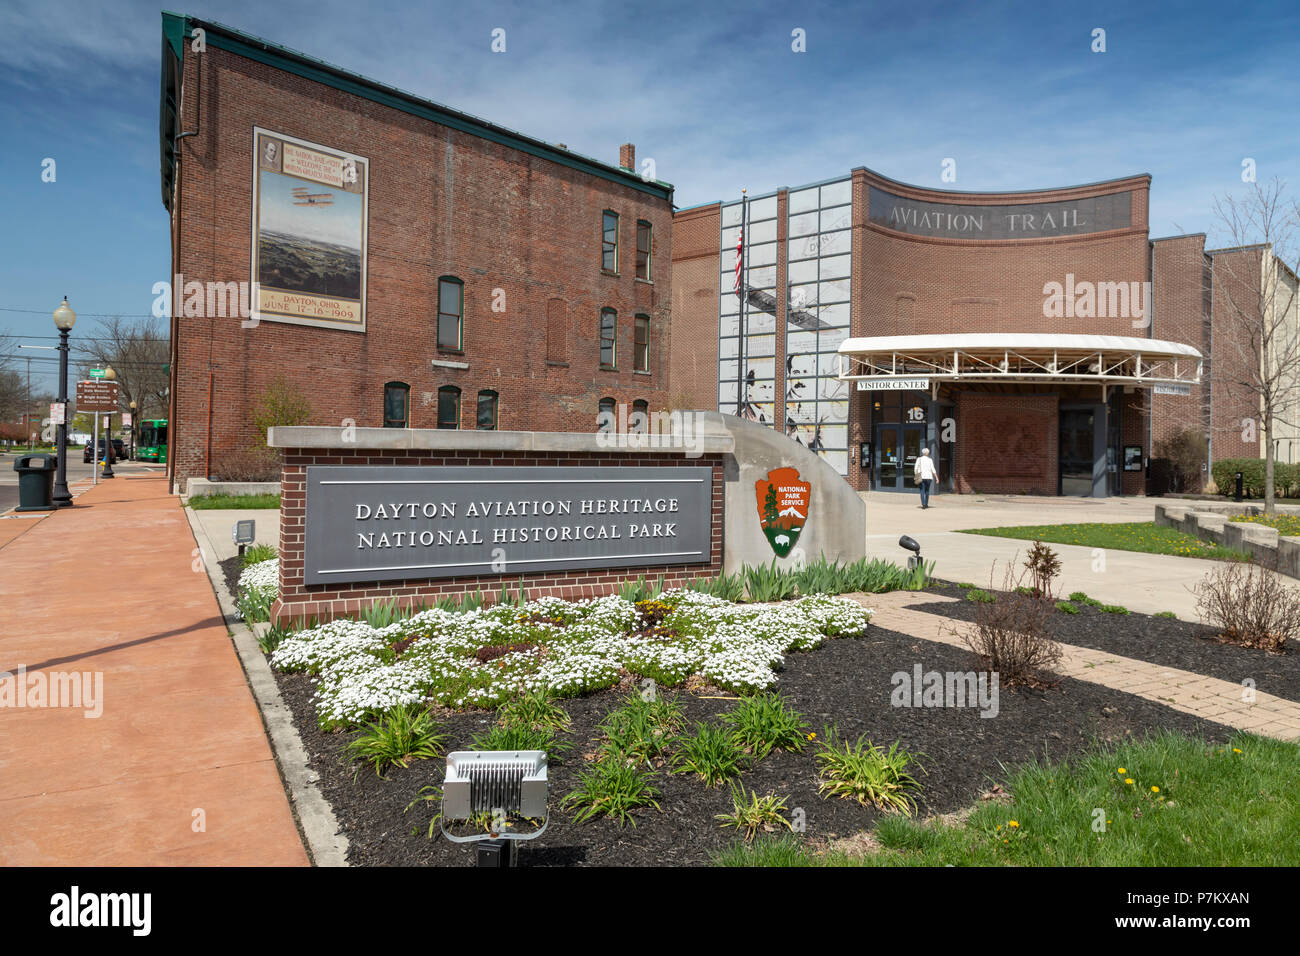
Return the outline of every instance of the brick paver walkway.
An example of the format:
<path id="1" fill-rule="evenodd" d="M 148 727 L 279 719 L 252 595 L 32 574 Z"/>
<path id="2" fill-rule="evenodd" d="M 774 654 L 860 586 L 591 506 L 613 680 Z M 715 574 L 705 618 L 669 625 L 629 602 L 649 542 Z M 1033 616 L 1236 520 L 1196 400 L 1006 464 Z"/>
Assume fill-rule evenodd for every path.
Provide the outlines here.
<path id="1" fill-rule="evenodd" d="M 89 718 L 100 702 L 82 697 L 78 706 L 15 706 L 13 676 L 0 689 L 0 865 L 304 865 L 308 863 L 260 717 L 205 572 L 194 568 L 196 544 L 177 498 L 167 495 L 164 477 L 118 478 L 78 496 L 76 506 L 37 520 L 22 535 L 0 539 L 0 683 L 23 670 L 30 701 L 34 686 L 54 687 L 52 675 L 90 674 L 87 687 L 102 679 L 102 715 Z"/>
<path id="2" fill-rule="evenodd" d="M 1062 676 L 1103 685 L 1161 703 L 1174 709 L 1241 730 L 1287 740 L 1300 738 L 1300 704 L 1257 691 L 1253 702 L 1242 701 L 1243 689 L 1240 684 L 1066 643 L 1058 672 Z M 851 594 L 846 596 L 876 610 L 873 624 L 917 638 L 965 648 L 963 641 L 949 630 L 959 623 L 919 608 L 950 602 L 955 598 L 921 592 L 898 591 L 881 594 Z"/>

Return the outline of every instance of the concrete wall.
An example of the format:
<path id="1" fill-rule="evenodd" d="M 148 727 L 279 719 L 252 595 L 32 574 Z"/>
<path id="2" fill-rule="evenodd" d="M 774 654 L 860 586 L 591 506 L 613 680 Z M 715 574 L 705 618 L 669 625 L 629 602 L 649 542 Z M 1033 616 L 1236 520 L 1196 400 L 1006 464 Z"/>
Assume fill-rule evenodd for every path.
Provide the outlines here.
<path id="1" fill-rule="evenodd" d="M 779 567 L 789 567 L 824 556 L 829 560 L 854 561 L 866 555 L 866 506 L 854 489 L 829 464 L 808 449 L 772 429 L 728 414 L 712 413 L 703 416 L 730 432 L 736 447 L 724 464 L 725 499 L 724 572 L 733 574 L 744 565 L 770 564 L 774 559 Z M 811 497 L 806 521 L 792 551 L 784 558 L 777 557 L 762 530 L 755 485 L 776 468 L 794 467 L 802 480 L 811 484 Z"/>

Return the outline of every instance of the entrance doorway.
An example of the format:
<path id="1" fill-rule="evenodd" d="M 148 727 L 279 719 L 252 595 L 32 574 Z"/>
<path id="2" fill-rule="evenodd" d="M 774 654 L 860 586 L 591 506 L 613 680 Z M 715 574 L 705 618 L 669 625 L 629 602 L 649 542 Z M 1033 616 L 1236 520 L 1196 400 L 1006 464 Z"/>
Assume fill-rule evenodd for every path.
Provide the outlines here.
<path id="1" fill-rule="evenodd" d="M 1063 496 L 1094 496 L 1094 472 L 1096 457 L 1094 436 L 1095 414 L 1091 409 L 1061 409 L 1059 420 L 1059 493 Z"/>
<path id="2" fill-rule="evenodd" d="M 919 490 L 912 482 L 913 467 L 923 445 L 926 425 L 878 425 L 876 432 L 876 459 L 875 486 L 877 490 L 894 491 Z"/>

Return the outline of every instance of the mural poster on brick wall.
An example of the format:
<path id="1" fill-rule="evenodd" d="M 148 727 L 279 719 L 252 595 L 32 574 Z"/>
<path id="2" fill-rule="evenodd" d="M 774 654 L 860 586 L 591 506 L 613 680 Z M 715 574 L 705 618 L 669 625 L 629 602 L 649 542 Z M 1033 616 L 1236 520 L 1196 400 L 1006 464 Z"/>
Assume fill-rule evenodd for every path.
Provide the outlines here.
<path id="1" fill-rule="evenodd" d="M 364 332 L 368 203 L 368 159 L 256 127 L 253 138 L 252 270 L 258 319 Z"/>

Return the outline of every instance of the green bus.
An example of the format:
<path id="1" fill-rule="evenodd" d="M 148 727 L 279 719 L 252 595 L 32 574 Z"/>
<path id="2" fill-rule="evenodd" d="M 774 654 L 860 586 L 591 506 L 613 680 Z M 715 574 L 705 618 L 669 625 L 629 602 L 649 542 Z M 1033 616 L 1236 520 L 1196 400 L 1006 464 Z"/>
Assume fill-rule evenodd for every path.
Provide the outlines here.
<path id="1" fill-rule="evenodd" d="M 168 420 L 164 419 L 142 420 L 139 427 L 139 442 L 135 455 L 136 459 L 163 463 L 167 462 Z"/>

